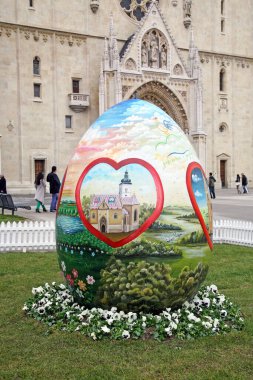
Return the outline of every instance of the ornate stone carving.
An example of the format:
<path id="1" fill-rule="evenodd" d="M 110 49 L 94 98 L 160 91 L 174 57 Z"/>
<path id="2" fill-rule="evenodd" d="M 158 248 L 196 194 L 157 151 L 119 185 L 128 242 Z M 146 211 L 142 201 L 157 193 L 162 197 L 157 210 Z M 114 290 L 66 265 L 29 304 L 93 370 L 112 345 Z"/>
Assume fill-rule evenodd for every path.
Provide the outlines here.
<path id="1" fill-rule="evenodd" d="M 34 40 L 37 41 L 39 40 L 39 34 L 38 30 L 36 30 L 33 32 Z"/>
<path id="2" fill-rule="evenodd" d="M 184 0 L 183 3 L 184 19 L 184 25 L 187 29 L 191 24 L 191 10 L 192 0 Z"/>
<path id="3" fill-rule="evenodd" d="M 125 65 L 126 69 L 131 70 L 136 70 L 137 66 L 136 68 L 136 62 L 131 58 L 130 58 L 127 60 Z"/>
<path id="4" fill-rule="evenodd" d="M 217 110 L 221 111 L 225 111 L 228 112 L 228 100 L 226 96 L 222 96 L 221 98 L 220 96 L 219 103 L 219 109 Z"/>
<path id="5" fill-rule="evenodd" d="M 24 30 L 24 35 L 27 40 L 30 39 L 30 32 L 26 30 L 25 32 Z"/>
<path id="6" fill-rule="evenodd" d="M 167 59 L 168 53 L 168 45 L 167 41 L 165 37 L 161 32 L 156 29 L 150 29 L 144 36 L 142 40 L 141 49 L 141 59 L 142 67 L 149 67 L 155 69 L 167 69 L 168 65 Z"/>
<path id="7" fill-rule="evenodd" d="M 178 76 L 183 74 L 183 70 L 181 65 L 180 64 L 176 64 L 173 69 L 173 74 Z"/>
<path id="8" fill-rule="evenodd" d="M 96 13 L 98 11 L 99 5 L 99 0 L 90 0 L 90 7 L 93 13 Z"/>

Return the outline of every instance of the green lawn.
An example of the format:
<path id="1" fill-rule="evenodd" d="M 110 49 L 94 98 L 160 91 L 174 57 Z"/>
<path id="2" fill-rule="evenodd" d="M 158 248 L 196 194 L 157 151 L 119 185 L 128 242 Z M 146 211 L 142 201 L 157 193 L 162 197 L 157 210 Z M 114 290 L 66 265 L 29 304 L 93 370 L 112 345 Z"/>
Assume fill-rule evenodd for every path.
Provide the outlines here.
<path id="1" fill-rule="evenodd" d="M 7 223 L 8 222 L 16 222 L 28 220 L 25 218 L 20 216 L 14 215 L 4 215 L 0 214 L 0 223 L 3 222 Z"/>
<path id="2" fill-rule="evenodd" d="M 245 316 L 246 326 L 242 332 L 237 332 L 222 336 L 203 338 L 193 341 L 185 341 L 173 340 L 161 343 L 154 341 L 103 341 L 95 342 L 77 333 L 65 333 L 57 331 L 48 335 L 46 326 L 24 316 L 21 310 L 24 302 L 31 294 L 31 288 L 49 282 L 62 280 L 58 267 L 56 253 L 15 253 L 0 254 L 0 268 L 1 279 L 0 286 L 1 296 L 0 321 L 1 363 L 0 379 L 55 379 L 85 379 L 94 380 L 106 379 L 110 380 L 117 379 L 141 380 L 148 379 L 184 380 L 252 379 L 253 367 L 253 249 L 225 245 L 216 246 L 210 262 L 210 269 L 206 284 L 215 283 L 222 292 L 240 306 Z"/>

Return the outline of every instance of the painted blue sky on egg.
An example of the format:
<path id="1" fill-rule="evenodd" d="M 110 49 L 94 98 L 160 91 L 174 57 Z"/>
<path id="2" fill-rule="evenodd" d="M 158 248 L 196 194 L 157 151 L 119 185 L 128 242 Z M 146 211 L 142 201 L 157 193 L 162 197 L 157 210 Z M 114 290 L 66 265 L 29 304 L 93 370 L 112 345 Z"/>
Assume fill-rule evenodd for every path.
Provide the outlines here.
<path id="1" fill-rule="evenodd" d="M 133 99 L 124 101 L 110 108 L 109 112 L 103 113 L 95 123 L 90 127 L 95 128 L 118 128 L 120 125 L 119 121 L 128 122 L 139 122 L 146 119 L 150 119 L 154 117 L 154 113 L 159 114 L 160 119 L 165 119 L 164 126 L 171 130 L 175 129 L 175 121 L 166 114 L 165 112 L 155 105 L 139 99 Z"/>
<path id="2" fill-rule="evenodd" d="M 137 196 L 140 203 L 156 204 L 156 190 L 153 178 L 152 176 L 146 168 L 137 164 L 129 164 L 117 170 L 105 163 L 100 163 L 91 169 L 82 182 L 81 195 L 89 196 L 95 193 L 100 194 L 118 194 L 119 190 L 119 185 L 124 176 L 126 169 L 127 171 L 132 183 L 132 192 Z"/>
<path id="3" fill-rule="evenodd" d="M 195 168 L 192 172 L 191 177 L 192 181 L 192 186 L 195 197 L 199 207 L 207 207 L 206 191 L 205 188 L 204 182 L 203 175 L 200 169 L 199 168 Z"/>

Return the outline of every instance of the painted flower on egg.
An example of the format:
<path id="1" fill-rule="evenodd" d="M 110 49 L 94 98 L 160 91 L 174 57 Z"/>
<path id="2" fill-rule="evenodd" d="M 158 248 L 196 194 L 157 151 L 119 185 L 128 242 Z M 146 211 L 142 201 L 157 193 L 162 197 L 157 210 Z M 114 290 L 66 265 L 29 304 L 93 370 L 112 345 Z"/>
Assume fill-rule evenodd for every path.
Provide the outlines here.
<path id="1" fill-rule="evenodd" d="M 150 103 L 137 99 L 133 99 L 118 104 L 107 111 L 92 124 L 79 143 L 66 170 L 59 200 L 56 224 L 58 258 L 61 266 L 63 261 L 68 286 L 78 302 L 91 306 L 99 306 L 107 308 L 115 306 L 124 311 L 148 311 L 157 312 L 167 307 L 180 307 L 182 303 L 196 294 L 207 273 L 209 255 L 212 248 L 212 212 L 204 172 L 188 139 L 180 128 L 164 111 Z"/>

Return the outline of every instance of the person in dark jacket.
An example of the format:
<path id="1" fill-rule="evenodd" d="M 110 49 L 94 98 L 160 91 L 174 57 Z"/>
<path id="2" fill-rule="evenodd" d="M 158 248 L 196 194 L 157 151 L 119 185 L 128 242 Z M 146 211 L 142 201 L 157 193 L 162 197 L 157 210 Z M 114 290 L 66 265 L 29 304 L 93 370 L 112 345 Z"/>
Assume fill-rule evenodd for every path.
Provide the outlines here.
<path id="1" fill-rule="evenodd" d="M 7 193 L 6 186 L 6 180 L 4 176 L 5 175 L 0 175 L 0 193 L 5 193 L 5 194 Z"/>
<path id="2" fill-rule="evenodd" d="M 216 180 L 210 171 L 209 175 L 209 179 L 208 184 L 211 198 L 214 199 L 215 199 L 216 195 L 215 197 L 215 184 Z"/>
<path id="3" fill-rule="evenodd" d="M 247 184 L 248 186 L 248 180 L 245 174 L 243 172 L 241 175 L 242 186 L 244 195 L 246 193 L 248 193 Z"/>
<path id="4" fill-rule="evenodd" d="M 50 208 L 50 212 L 55 212 L 58 198 L 58 196 L 61 184 L 59 178 L 56 173 L 57 168 L 55 167 L 57 166 L 52 166 L 52 171 L 47 176 L 47 182 L 49 182 L 50 186 L 50 192 L 52 195 L 51 203 Z"/>

